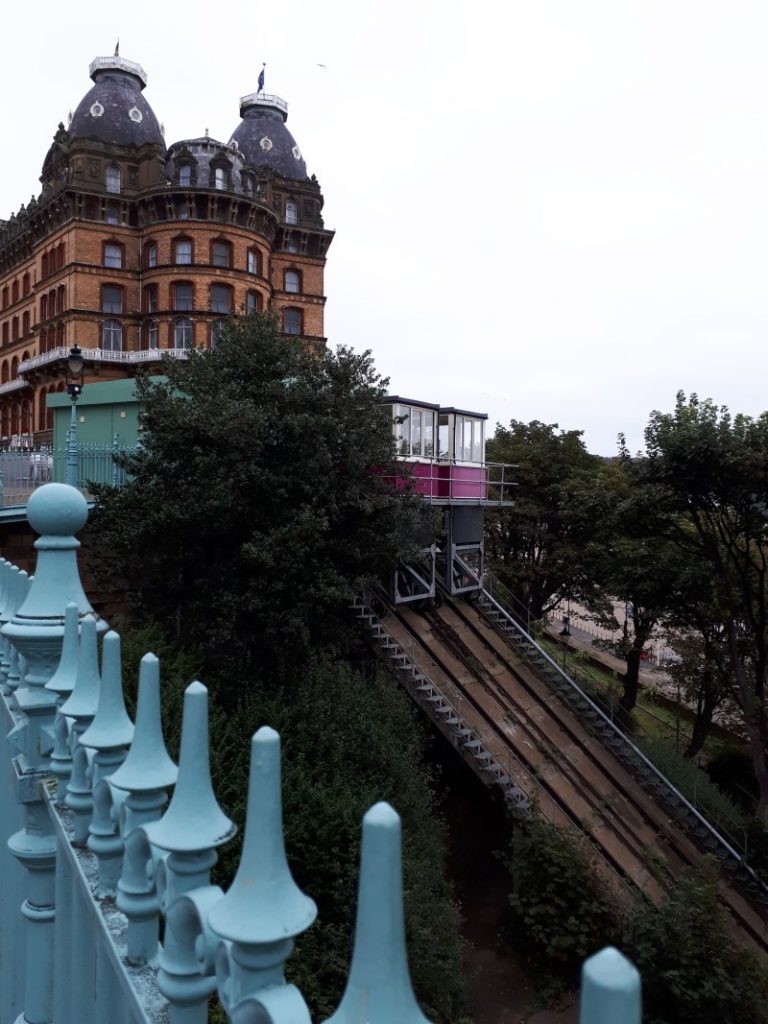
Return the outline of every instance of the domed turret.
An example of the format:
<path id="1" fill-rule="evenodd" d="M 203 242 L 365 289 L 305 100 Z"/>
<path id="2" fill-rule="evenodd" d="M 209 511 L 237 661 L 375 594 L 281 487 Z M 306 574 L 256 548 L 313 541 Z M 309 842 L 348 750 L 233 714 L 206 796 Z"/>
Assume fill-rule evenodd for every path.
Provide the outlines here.
<path id="1" fill-rule="evenodd" d="M 143 68 L 138 64 L 116 55 L 109 57 L 96 57 L 88 68 L 94 85 L 80 102 L 69 126 L 69 139 L 92 139 L 108 145 L 140 147 L 147 144 L 154 144 L 165 148 L 161 129 L 153 111 L 142 94 L 147 78 Z"/>
<path id="2" fill-rule="evenodd" d="M 267 168 L 287 179 L 301 181 L 308 179 L 306 165 L 299 148 L 285 124 L 287 117 L 287 103 L 279 97 L 261 92 L 257 92 L 240 98 L 240 113 L 242 120 L 229 141 L 230 146 L 236 145 L 242 153 L 247 163 L 256 168 Z"/>

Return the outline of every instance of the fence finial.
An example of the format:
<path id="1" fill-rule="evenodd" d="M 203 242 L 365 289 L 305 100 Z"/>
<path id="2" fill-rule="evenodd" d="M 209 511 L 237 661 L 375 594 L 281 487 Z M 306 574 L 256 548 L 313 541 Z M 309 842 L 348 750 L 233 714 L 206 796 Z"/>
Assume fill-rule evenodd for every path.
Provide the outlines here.
<path id="1" fill-rule="evenodd" d="M 403 905 L 401 834 L 401 819 L 389 804 L 381 802 L 372 806 L 364 816 L 358 903 L 353 956 L 347 985 L 337 1011 L 328 1019 L 327 1024 L 357 1024 L 360 1020 L 372 1024 L 428 1024 L 414 997 L 407 961 Z"/>
<path id="2" fill-rule="evenodd" d="M 220 846 L 235 834 L 235 826 L 220 808 L 213 791 L 210 772 L 208 729 L 208 690 L 196 680 L 185 691 L 178 778 L 170 804 L 162 818 L 145 826 L 151 842 L 163 849 L 175 852 L 199 851 Z"/>
<path id="3" fill-rule="evenodd" d="M 582 987 L 580 1009 L 580 1024 L 641 1024 L 641 985 L 638 970 L 614 947 L 607 947 L 587 960 L 582 966 Z"/>
<path id="4" fill-rule="evenodd" d="M 95 756 L 93 786 L 102 778 L 112 774 L 124 759 L 134 734 L 134 727 L 126 711 L 123 694 L 119 635 L 113 630 L 104 635 L 103 646 L 101 684 L 96 712 L 92 722 L 80 737 L 81 744 L 97 751 Z"/>
<path id="5" fill-rule="evenodd" d="M 65 609 L 63 643 L 58 666 L 45 688 L 58 694 L 65 701 L 74 689 L 77 672 L 79 649 L 79 610 L 76 602 L 68 602 Z"/>
<path id="6" fill-rule="evenodd" d="M 129 792 L 126 802 L 127 819 L 124 831 L 126 835 L 133 827 L 156 819 L 166 800 L 165 790 L 176 782 L 178 769 L 168 754 L 162 732 L 160 697 L 159 660 L 154 654 L 146 654 L 140 662 L 138 698 L 134 738 L 125 761 L 110 778 L 111 785 Z"/>
<path id="7" fill-rule="evenodd" d="M 101 682 L 98 665 L 97 636 L 97 625 L 93 616 L 89 615 L 83 619 L 78 653 L 77 675 L 72 693 L 61 707 L 61 713 L 76 720 L 76 728 L 79 734 L 85 731 L 97 711 Z"/>

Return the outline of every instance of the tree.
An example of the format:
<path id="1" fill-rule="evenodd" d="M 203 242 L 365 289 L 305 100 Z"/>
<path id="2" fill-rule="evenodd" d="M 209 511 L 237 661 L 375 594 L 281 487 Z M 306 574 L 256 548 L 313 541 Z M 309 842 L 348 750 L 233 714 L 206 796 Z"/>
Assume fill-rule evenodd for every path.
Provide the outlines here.
<path id="1" fill-rule="evenodd" d="M 130 482 L 120 489 L 100 487 L 91 532 L 103 576 L 124 579 L 135 609 L 156 622 L 171 625 L 182 644 L 203 644 L 207 662 L 264 678 L 277 678 L 300 669 L 310 651 L 343 644 L 342 615 L 356 593 L 390 569 L 409 547 L 422 512 L 422 501 L 391 481 L 395 471 L 391 424 L 381 404 L 386 382 L 376 372 L 369 353 L 357 354 L 347 349 L 310 354 L 299 340 L 280 336 L 272 316 L 258 315 L 231 322 L 212 351 L 192 351 L 186 361 L 165 360 L 163 382 L 139 378 L 136 387 L 142 404 L 140 449 L 122 459 Z"/>
<path id="2" fill-rule="evenodd" d="M 652 496 L 656 512 L 652 528 L 705 566 L 725 634 L 731 671 L 749 740 L 759 791 L 758 816 L 768 821 L 768 710 L 766 706 L 766 675 L 768 671 L 768 597 L 766 589 L 768 530 L 768 413 L 755 419 L 742 415 L 731 416 L 727 409 L 679 392 L 673 413 L 652 412 L 645 434 L 645 456 L 635 461 L 646 492 Z"/>
<path id="3" fill-rule="evenodd" d="M 589 601 L 591 594 L 591 580 L 583 557 L 585 544 L 601 526 L 590 514 L 590 499 L 599 482 L 603 461 L 587 452 L 580 430 L 561 431 L 556 424 L 528 423 L 512 420 L 508 429 L 498 424 L 494 437 L 488 441 L 486 453 L 488 460 L 515 464 L 514 507 L 487 515 L 486 546 L 492 568 L 537 620 L 566 597 Z"/>

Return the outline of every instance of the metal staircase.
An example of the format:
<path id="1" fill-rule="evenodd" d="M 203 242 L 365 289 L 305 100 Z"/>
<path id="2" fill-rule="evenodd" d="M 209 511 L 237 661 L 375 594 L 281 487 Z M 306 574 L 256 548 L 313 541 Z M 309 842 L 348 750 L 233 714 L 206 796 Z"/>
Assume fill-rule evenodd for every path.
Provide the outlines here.
<path id="1" fill-rule="evenodd" d="M 357 598 L 352 605 L 353 614 L 373 644 L 377 652 L 390 671 L 394 673 L 417 704 L 421 707 L 451 744 L 458 749 L 479 777 L 487 784 L 498 787 L 506 799 L 527 816 L 531 810 L 531 802 L 528 795 L 517 783 L 509 770 L 503 767 L 486 748 L 480 736 L 468 724 L 435 683 L 419 668 L 405 650 L 389 633 L 376 614 L 362 598 Z M 521 772 L 528 772 L 520 765 Z"/>

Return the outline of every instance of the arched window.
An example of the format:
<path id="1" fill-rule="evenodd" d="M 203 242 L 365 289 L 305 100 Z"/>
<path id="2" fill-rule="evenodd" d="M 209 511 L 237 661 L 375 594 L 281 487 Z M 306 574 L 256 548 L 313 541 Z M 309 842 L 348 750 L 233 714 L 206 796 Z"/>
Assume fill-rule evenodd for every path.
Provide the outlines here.
<path id="1" fill-rule="evenodd" d="M 14 316 L 12 320 L 12 341 L 18 340 L 19 336 L 19 320 L 18 316 Z"/>
<path id="2" fill-rule="evenodd" d="M 57 313 L 61 313 L 64 311 L 65 305 L 66 290 L 64 285 L 60 285 L 57 290 L 56 297 L 56 309 Z"/>
<path id="3" fill-rule="evenodd" d="M 301 293 L 301 275 L 299 271 L 295 270 L 286 270 L 284 273 L 284 291 L 291 293 Z"/>
<path id="4" fill-rule="evenodd" d="M 101 349 L 108 351 L 122 351 L 122 326 L 119 321 L 110 319 L 103 322 L 101 333 Z"/>
<path id="5" fill-rule="evenodd" d="M 41 277 L 46 277 L 49 272 L 49 257 L 47 252 L 42 255 L 41 268 Z M 5 306 L 7 304 L 4 292 L 4 300 L 3 305 Z"/>
<path id="6" fill-rule="evenodd" d="M 9 342 L 9 326 L 8 321 L 4 321 L 2 325 L 2 344 L 6 346 Z"/>
<path id="7" fill-rule="evenodd" d="M 29 332 L 30 328 L 30 314 L 28 310 L 24 312 L 22 318 L 22 336 L 26 336 Z"/>
<path id="8" fill-rule="evenodd" d="M 29 274 L 25 273 L 23 277 L 22 284 L 22 292 L 23 296 L 28 296 L 30 291 L 30 281 Z"/>
<path id="9" fill-rule="evenodd" d="M 232 305 L 232 298 L 231 287 L 220 285 L 211 285 L 211 310 L 216 313 L 230 314 Z"/>
<path id="10" fill-rule="evenodd" d="M 57 325 L 56 334 L 56 343 L 58 347 L 64 347 L 66 343 L 65 323 L 61 322 Z M 51 333 L 51 343 L 53 340 L 52 331 Z"/>
<path id="11" fill-rule="evenodd" d="M 303 334 L 303 320 L 302 311 L 298 309 L 288 308 L 283 310 L 283 333 L 293 335 L 299 335 Z"/>
<path id="12" fill-rule="evenodd" d="M 63 268 L 65 261 L 65 243 L 62 241 L 58 246 L 55 251 L 56 257 L 57 269 Z"/>
<path id="13" fill-rule="evenodd" d="M 193 243 L 191 239 L 187 238 L 178 238 L 173 241 L 174 264 L 191 265 L 193 262 Z"/>
<path id="14" fill-rule="evenodd" d="M 246 296 L 246 313 L 249 315 L 261 311 L 261 297 L 260 293 L 252 289 L 247 291 Z"/>
<path id="15" fill-rule="evenodd" d="M 210 346 L 212 350 L 216 348 L 220 337 L 226 326 L 226 320 L 218 319 L 211 324 L 211 335 Z"/>
<path id="16" fill-rule="evenodd" d="M 153 268 L 157 266 L 157 244 L 154 242 L 148 242 L 144 248 L 144 265 L 148 268 Z"/>
<path id="17" fill-rule="evenodd" d="M 285 222 L 288 224 L 298 224 L 298 205 L 293 199 L 287 199 L 285 205 Z"/>
<path id="18" fill-rule="evenodd" d="M 247 269 L 248 273 L 255 274 L 259 273 L 260 264 L 259 251 L 256 249 L 252 248 L 247 251 Z"/>
<path id="19" fill-rule="evenodd" d="M 227 268 L 231 266 L 231 247 L 229 243 L 224 241 L 216 241 L 211 244 L 211 262 L 215 267 Z"/>
<path id="20" fill-rule="evenodd" d="M 110 164 L 106 167 L 105 176 L 105 183 L 106 191 L 112 193 L 119 194 L 121 190 L 121 176 L 119 167 L 114 164 Z"/>
<path id="21" fill-rule="evenodd" d="M 190 282 L 177 282 L 172 285 L 173 293 L 173 309 L 181 311 L 191 311 L 194 307 L 194 285 Z"/>
<path id="22" fill-rule="evenodd" d="M 18 364 L 19 362 L 18 357 L 14 356 L 11 362 L 11 380 L 15 380 L 18 375 Z"/>
<path id="23" fill-rule="evenodd" d="M 192 349 L 194 342 L 194 329 L 192 321 L 188 318 L 181 318 L 174 323 L 174 347 L 181 349 Z"/>
<path id="24" fill-rule="evenodd" d="M 23 435 L 29 434 L 31 425 L 31 404 L 29 400 L 24 400 L 21 404 L 21 414 L 20 433 Z"/>
<path id="25" fill-rule="evenodd" d="M 4 360 L 2 364 L 2 369 L 0 372 L 0 383 L 7 383 L 9 380 L 9 367 L 8 360 Z"/>
<path id="26" fill-rule="evenodd" d="M 155 350 L 159 348 L 159 326 L 157 321 L 152 321 L 148 324 L 147 331 L 147 348 L 151 350 Z"/>
<path id="27" fill-rule="evenodd" d="M 40 317 L 41 321 L 47 319 L 48 315 L 48 304 L 47 295 L 42 295 L 40 302 Z"/>
<path id="28" fill-rule="evenodd" d="M 14 280 L 12 284 L 12 302 L 15 303 L 19 300 L 19 285 L 18 280 Z"/>

